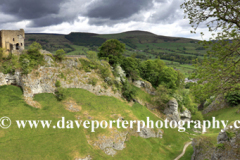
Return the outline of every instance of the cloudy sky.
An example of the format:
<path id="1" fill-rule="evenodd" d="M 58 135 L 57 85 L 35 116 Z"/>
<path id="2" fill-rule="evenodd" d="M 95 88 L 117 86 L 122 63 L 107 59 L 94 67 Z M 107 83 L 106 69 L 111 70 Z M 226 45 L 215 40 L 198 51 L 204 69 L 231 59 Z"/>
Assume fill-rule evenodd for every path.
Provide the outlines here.
<path id="1" fill-rule="evenodd" d="M 160 35 L 179 37 L 185 37 L 199 39 L 203 38 L 198 34 L 190 34 L 191 27 L 188 20 L 183 18 L 184 16 L 183 10 L 179 7 L 185 0 L 0 0 L 0 29 L 15 29 L 24 28 L 27 33 L 57 33 L 68 34 L 71 32 L 87 32 L 103 34 L 110 33 L 116 33 L 133 30 L 139 30 L 148 31 Z M 200 28 L 197 33 L 208 30 L 205 28 Z M 203 39 L 207 39 L 206 35 Z"/>

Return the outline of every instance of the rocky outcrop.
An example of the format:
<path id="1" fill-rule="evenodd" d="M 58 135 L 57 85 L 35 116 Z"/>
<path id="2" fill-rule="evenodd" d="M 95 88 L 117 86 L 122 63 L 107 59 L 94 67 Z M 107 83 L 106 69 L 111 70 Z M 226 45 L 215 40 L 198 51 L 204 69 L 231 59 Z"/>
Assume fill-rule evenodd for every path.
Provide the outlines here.
<path id="1" fill-rule="evenodd" d="M 102 150 L 108 155 L 114 156 L 117 152 L 119 150 L 123 150 L 125 148 L 125 144 L 124 144 L 126 140 L 128 132 L 118 132 L 117 130 L 113 130 L 112 132 L 111 130 L 111 135 L 110 137 L 104 136 L 98 136 L 98 140 L 92 145 L 97 146 Z"/>
<path id="2" fill-rule="evenodd" d="M 203 136 L 198 138 L 193 139 L 192 144 L 194 151 L 193 156 L 192 154 L 191 160 L 204 160 L 206 159 L 211 160 L 211 156 L 214 150 L 215 149 L 213 144 L 212 144 L 211 140 L 206 137 Z"/>
<path id="3" fill-rule="evenodd" d="M 172 99 L 168 102 L 167 106 L 164 111 L 164 114 L 166 114 L 167 118 L 169 121 L 173 120 L 178 121 L 180 120 L 180 116 L 178 110 L 178 103 L 176 99 L 174 98 Z"/>
<path id="4" fill-rule="evenodd" d="M 219 134 L 217 138 L 218 142 L 218 147 L 216 147 L 216 148 L 212 155 L 211 160 L 240 160 L 240 149 L 239 151 L 240 145 L 240 129 L 227 129 L 227 130 Z"/>
<path id="5" fill-rule="evenodd" d="M 192 160 L 202 160 L 206 159 L 213 160 L 240 160 L 240 149 L 239 151 L 240 145 L 240 129 L 232 129 L 229 127 L 223 132 L 219 133 L 218 137 L 217 138 L 217 145 L 213 145 L 213 143 L 209 142 L 207 138 L 202 138 L 194 139 L 192 143 L 194 149 L 194 153 L 192 156 Z"/>
<path id="6" fill-rule="evenodd" d="M 191 119 L 191 113 L 187 108 L 183 107 L 183 112 L 180 113 L 179 116 L 180 114 L 180 118 L 181 120 L 190 121 Z"/>
<path id="7" fill-rule="evenodd" d="M 138 81 L 134 81 L 133 84 L 134 85 L 139 88 L 143 88 L 148 94 L 155 95 L 155 90 L 152 86 L 150 82 L 147 81 L 137 80 Z"/>
<path id="8" fill-rule="evenodd" d="M 172 98 L 168 103 L 166 109 L 165 107 L 164 113 L 167 117 L 168 120 L 171 121 L 173 120 L 178 122 L 179 121 L 181 120 L 188 121 L 191 119 L 191 113 L 187 108 L 183 107 L 184 109 L 184 111 L 180 113 L 178 109 L 178 103 L 176 99 L 174 98 Z"/>
<path id="9" fill-rule="evenodd" d="M 43 93 L 54 93 L 56 89 L 55 85 L 56 81 L 60 81 L 61 87 L 66 88 L 81 88 L 89 91 L 97 95 L 113 96 L 117 98 L 121 98 L 121 94 L 117 92 L 114 93 L 111 88 L 106 89 L 99 83 L 94 86 L 87 83 L 90 78 L 95 78 L 100 79 L 97 73 L 93 70 L 90 72 L 86 72 L 78 69 L 81 64 L 77 59 L 68 59 L 57 65 L 53 67 L 48 67 L 52 65 L 52 61 L 50 56 L 44 58 L 47 62 L 46 66 L 42 66 L 37 69 L 26 75 L 23 75 L 19 72 L 17 72 L 13 75 L 0 73 L 0 86 L 5 85 L 9 85 L 13 84 L 21 87 L 23 91 L 24 97 L 32 97 L 36 94 Z"/>
<path id="10" fill-rule="evenodd" d="M 226 107 L 229 107 L 229 105 L 226 101 L 223 95 L 218 95 L 216 99 L 206 108 L 201 112 L 204 114 L 206 114 L 210 112 L 219 110 Z"/>
<path id="11" fill-rule="evenodd" d="M 140 132 L 139 131 L 139 136 L 143 138 L 152 138 L 150 137 L 157 138 L 162 138 L 163 136 L 163 131 L 159 129 L 158 130 L 156 133 L 153 129 L 147 128 L 142 128 Z"/>

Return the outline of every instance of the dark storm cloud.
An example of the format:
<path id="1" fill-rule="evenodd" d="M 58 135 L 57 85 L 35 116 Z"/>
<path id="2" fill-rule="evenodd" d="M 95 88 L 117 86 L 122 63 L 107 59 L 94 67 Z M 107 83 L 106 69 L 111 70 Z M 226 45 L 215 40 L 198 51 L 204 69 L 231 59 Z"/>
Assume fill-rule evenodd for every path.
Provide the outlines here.
<path id="1" fill-rule="evenodd" d="M 102 1 L 97 1 L 91 5 L 89 6 L 88 11 L 86 14 L 87 17 L 94 18 L 106 19 L 115 20 L 119 20 L 123 19 L 128 18 L 134 14 L 138 13 L 140 11 L 145 9 L 149 9 L 153 4 L 153 1 L 151 0 L 107 0 L 100 0 Z"/>
<path id="2" fill-rule="evenodd" d="M 168 22 L 176 20 L 178 17 L 176 13 L 177 8 L 179 8 L 180 2 L 183 0 L 0 0 L 0 13 L 14 17 L 10 20 L 12 21 L 16 20 L 16 22 L 23 20 L 30 20 L 29 27 L 38 27 L 49 26 L 59 24 L 63 22 L 72 22 L 77 19 L 78 16 L 82 16 L 89 19 L 89 24 L 99 25 L 106 25 L 111 26 L 120 23 L 127 23 L 131 21 L 139 22 L 140 21 L 144 21 L 144 11 L 154 11 L 151 17 L 146 22 L 155 23 Z M 160 8 L 156 8 L 155 5 L 156 3 L 161 4 Z M 3 20 L 0 20 L 0 23 L 3 23 Z"/>
<path id="3" fill-rule="evenodd" d="M 49 15 L 50 14 L 56 14 L 58 13 L 60 8 L 59 7 L 60 3 L 64 1 L 65 0 L 0 0 L 1 3 L 0 4 L 1 11 L 7 14 L 13 15 L 19 17 L 17 18 L 26 19 L 33 19 Z"/>
<path id="4" fill-rule="evenodd" d="M 172 23 L 176 21 L 178 19 L 183 19 L 184 15 L 183 16 L 183 11 L 180 10 L 180 5 L 185 1 L 183 0 L 168 0 L 166 3 L 162 3 L 162 4 L 156 12 L 149 18 L 149 22 L 156 23 Z"/>

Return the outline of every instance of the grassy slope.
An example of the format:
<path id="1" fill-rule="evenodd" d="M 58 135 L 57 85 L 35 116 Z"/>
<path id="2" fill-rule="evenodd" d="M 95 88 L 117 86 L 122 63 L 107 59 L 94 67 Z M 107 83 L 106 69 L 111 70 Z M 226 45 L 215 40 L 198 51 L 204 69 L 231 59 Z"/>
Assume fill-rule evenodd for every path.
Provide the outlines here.
<path id="1" fill-rule="evenodd" d="M 88 118 L 85 115 L 86 113 L 94 119 L 102 120 L 103 119 L 114 119 L 109 116 L 115 114 L 120 114 L 127 120 L 136 118 L 145 120 L 147 116 L 156 121 L 158 118 L 141 105 L 135 103 L 132 108 L 126 103 L 112 97 L 102 96 L 97 96 L 87 91 L 80 89 L 68 89 L 68 96 L 73 98 L 82 108 L 82 112 L 70 112 L 64 109 L 63 103 L 57 101 L 53 94 L 40 94 L 35 96 L 35 100 L 39 102 L 42 106 L 42 109 L 36 109 L 26 104 L 23 99 L 21 89 L 14 86 L 2 86 L 0 89 L 0 116 L 7 116 L 11 118 L 12 122 L 12 126 L 6 130 L 0 130 L 0 155 L 1 159 L 72 159 L 76 157 L 86 157 L 86 155 L 90 155 L 95 159 L 159 159 L 170 160 L 175 158 L 182 151 L 183 145 L 189 139 L 186 133 L 180 133 L 176 130 L 164 129 L 164 138 L 162 139 L 153 138 L 145 139 L 133 136 L 126 142 L 126 148 L 118 153 L 115 157 L 108 156 L 100 150 L 95 148 L 87 143 L 86 135 L 88 135 L 91 140 L 96 140 L 97 135 L 102 134 L 107 134 L 109 130 L 98 129 L 95 133 L 91 133 L 89 130 L 80 128 L 81 129 L 44 129 L 40 128 L 36 129 L 32 129 L 28 128 L 24 129 L 17 129 L 16 123 L 13 122 L 16 120 L 53 120 L 52 124 L 55 124 L 63 115 L 66 119 L 75 120 L 75 116 L 80 116 L 83 120 Z"/>

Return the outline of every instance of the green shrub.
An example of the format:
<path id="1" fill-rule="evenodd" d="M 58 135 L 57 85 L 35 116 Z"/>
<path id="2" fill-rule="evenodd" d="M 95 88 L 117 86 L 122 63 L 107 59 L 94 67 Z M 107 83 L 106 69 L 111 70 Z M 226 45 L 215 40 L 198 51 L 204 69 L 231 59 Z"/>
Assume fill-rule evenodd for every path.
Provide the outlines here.
<path id="1" fill-rule="evenodd" d="M 190 82 L 189 82 L 185 84 L 185 88 L 188 89 L 196 83 Z"/>
<path id="2" fill-rule="evenodd" d="M 228 135 L 228 140 L 233 139 L 231 138 L 235 137 L 235 133 L 230 131 L 226 131 L 227 137 Z"/>
<path id="3" fill-rule="evenodd" d="M 66 80 L 66 76 L 62 73 L 60 74 L 60 78 L 64 79 L 65 80 Z"/>
<path id="4" fill-rule="evenodd" d="M 239 104 L 240 104 L 240 91 L 236 91 L 228 93 L 225 97 L 228 103 L 230 103 L 231 106 L 235 106 Z"/>
<path id="5" fill-rule="evenodd" d="M 223 149 L 225 148 L 224 144 L 222 143 L 220 143 L 216 145 L 216 148 Z"/>
<path id="6" fill-rule="evenodd" d="M 58 87 L 56 91 L 55 92 L 55 93 L 57 100 L 61 101 L 65 99 L 66 97 L 66 90 L 64 88 Z"/>
<path id="7" fill-rule="evenodd" d="M 130 82 L 126 81 L 125 82 L 123 85 L 122 91 L 124 91 L 122 93 L 123 97 L 127 99 L 129 101 L 133 100 L 136 95 L 136 91 L 132 85 L 128 83 Z"/>
<path id="8" fill-rule="evenodd" d="M 57 49 L 55 56 L 56 60 L 62 61 L 65 57 L 66 55 L 65 51 L 63 49 L 59 49 L 58 51 Z"/>
<path id="9" fill-rule="evenodd" d="M 42 48 L 42 46 L 38 43 L 36 41 L 32 43 L 29 47 L 29 49 L 34 49 L 41 50 Z"/>
<path id="10" fill-rule="evenodd" d="M 55 84 L 55 87 L 61 87 L 61 82 L 57 80 Z"/>
<path id="11" fill-rule="evenodd" d="M 18 60 L 18 56 L 17 56 L 10 54 L 9 54 L 8 58 L 6 60 L 2 65 L 3 71 L 4 74 L 11 73 L 13 74 L 15 72 L 15 68 L 16 69 L 20 67 Z"/>
<path id="12" fill-rule="evenodd" d="M 21 55 L 19 59 L 20 64 L 23 71 L 22 73 L 25 74 L 27 74 L 32 71 L 32 69 L 39 65 L 43 65 L 44 63 L 44 56 L 40 53 L 39 49 L 35 48 L 31 48 L 27 50 L 27 53 Z"/>
<path id="13" fill-rule="evenodd" d="M 97 84 L 98 80 L 97 78 L 90 78 L 88 83 L 94 86 Z"/>
<path id="14" fill-rule="evenodd" d="M 82 69 L 86 72 L 91 72 L 90 67 L 89 67 L 91 62 L 89 60 L 85 59 L 80 59 L 81 65 L 82 65 Z"/>
<path id="15" fill-rule="evenodd" d="M 203 116 L 201 112 L 200 111 L 196 111 L 195 114 L 192 115 L 192 120 L 198 120 L 202 121 L 203 120 Z"/>
<path id="16" fill-rule="evenodd" d="M 110 67 L 105 64 L 101 65 L 99 67 L 100 74 L 103 79 L 104 79 L 110 76 L 111 72 L 109 68 Z"/>

